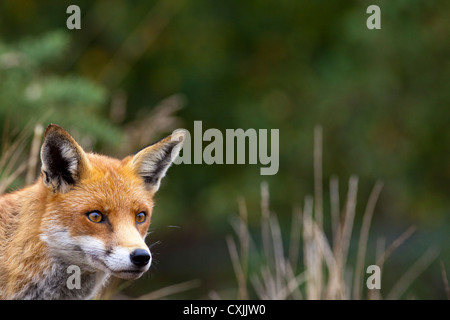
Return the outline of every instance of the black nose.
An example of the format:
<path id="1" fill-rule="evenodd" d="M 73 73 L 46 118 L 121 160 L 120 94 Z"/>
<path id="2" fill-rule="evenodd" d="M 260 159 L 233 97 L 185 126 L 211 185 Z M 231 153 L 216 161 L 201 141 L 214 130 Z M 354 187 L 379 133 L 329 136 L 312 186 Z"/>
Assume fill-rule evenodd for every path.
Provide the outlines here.
<path id="1" fill-rule="evenodd" d="M 150 260 L 151 257 L 149 252 L 147 250 L 143 249 L 137 249 L 130 254 L 130 259 L 133 264 L 139 267 L 142 267 L 148 264 Z"/>

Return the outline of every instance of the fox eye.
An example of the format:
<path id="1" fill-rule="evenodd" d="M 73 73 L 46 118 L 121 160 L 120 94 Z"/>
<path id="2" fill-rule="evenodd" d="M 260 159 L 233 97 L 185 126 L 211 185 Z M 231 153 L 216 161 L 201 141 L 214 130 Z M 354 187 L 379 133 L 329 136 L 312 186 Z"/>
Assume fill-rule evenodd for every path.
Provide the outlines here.
<path id="1" fill-rule="evenodd" d="M 141 224 L 145 222 L 146 220 L 146 216 L 145 212 L 141 212 L 136 215 L 135 219 L 138 224 Z"/>
<path id="2" fill-rule="evenodd" d="M 90 221 L 95 223 L 99 223 L 103 221 L 103 215 L 98 211 L 93 211 L 88 213 L 87 212 L 87 217 Z"/>

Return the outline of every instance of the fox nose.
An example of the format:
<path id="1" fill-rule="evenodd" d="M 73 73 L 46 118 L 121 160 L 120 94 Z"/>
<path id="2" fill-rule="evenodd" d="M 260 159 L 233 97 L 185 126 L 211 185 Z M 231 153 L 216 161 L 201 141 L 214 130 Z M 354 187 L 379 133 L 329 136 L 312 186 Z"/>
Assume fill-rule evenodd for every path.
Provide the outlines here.
<path id="1" fill-rule="evenodd" d="M 135 249 L 130 255 L 130 259 L 133 264 L 139 267 L 141 267 L 146 266 L 149 262 L 151 258 L 151 256 L 149 252 L 147 250 L 143 249 Z"/>

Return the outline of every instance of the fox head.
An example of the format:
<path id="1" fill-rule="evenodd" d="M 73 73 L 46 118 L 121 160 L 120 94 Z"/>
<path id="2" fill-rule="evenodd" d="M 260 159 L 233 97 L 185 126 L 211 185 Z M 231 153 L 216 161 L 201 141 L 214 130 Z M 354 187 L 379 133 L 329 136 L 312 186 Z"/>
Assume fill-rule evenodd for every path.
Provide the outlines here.
<path id="1" fill-rule="evenodd" d="M 102 271 L 108 274 L 125 279 L 135 279 L 141 276 L 150 266 L 152 260 L 150 251 L 144 240 L 150 223 L 153 204 L 153 197 L 169 167 L 180 151 L 184 136 L 183 132 L 175 133 L 133 155 L 120 160 L 101 155 L 85 152 L 65 130 L 56 125 L 49 125 L 46 130 L 43 144 L 41 149 L 42 173 L 42 182 L 44 186 L 46 201 L 41 223 L 40 237 L 47 245 L 53 257 L 61 261 L 79 266 L 82 270 L 90 272 Z"/>

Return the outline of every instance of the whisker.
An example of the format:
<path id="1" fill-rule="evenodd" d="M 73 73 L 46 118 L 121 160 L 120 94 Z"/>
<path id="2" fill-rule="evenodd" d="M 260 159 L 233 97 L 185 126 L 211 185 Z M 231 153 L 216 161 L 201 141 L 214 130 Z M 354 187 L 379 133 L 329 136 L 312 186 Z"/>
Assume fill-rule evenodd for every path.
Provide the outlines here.
<path id="1" fill-rule="evenodd" d="M 148 245 L 149 249 L 150 249 L 156 245 L 158 245 L 162 243 L 161 241 L 157 241 Z"/>

